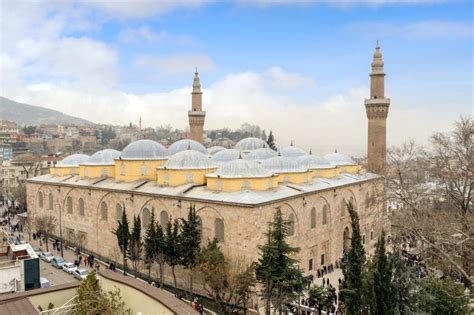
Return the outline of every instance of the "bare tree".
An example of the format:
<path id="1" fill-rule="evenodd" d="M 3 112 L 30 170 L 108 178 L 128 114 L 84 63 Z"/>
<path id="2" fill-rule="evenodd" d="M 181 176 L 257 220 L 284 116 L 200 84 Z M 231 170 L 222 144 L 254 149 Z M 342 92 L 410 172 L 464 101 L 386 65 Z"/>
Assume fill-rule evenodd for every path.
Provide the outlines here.
<path id="1" fill-rule="evenodd" d="M 55 229 L 56 225 L 56 218 L 50 215 L 39 215 L 34 218 L 33 224 L 37 232 L 40 232 L 45 239 L 46 245 L 46 250 L 49 251 L 48 242 L 49 235 Z"/>
<path id="2" fill-rule="evenodd" d="M 391 218 L 394 235 L 418 242 L 426 257 L 448 265 L 450 269 L 454 269 L 463 276 L 466 285 L 470 285 L 474 261 L 473 245 L 474 239 L 472 226 L 474 222 L 472 206 L 473 174 L 473 154 L 472 137 L 474 128 L 472 118 L 461 117 L 455 124 L 455 129 L 451 134 L 439 133 L 434 134 L 431 139 L 431 147 L 424 149 L 412 142 L 389 151 L 386 177 L 387 200 L 392 209 Z"/>

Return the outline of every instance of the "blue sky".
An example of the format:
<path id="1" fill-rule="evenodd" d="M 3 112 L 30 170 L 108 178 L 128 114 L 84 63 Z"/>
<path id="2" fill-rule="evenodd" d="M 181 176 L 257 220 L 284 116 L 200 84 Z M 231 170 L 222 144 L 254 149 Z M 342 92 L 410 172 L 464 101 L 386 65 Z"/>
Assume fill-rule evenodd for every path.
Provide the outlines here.
<path id="1" fill-rule="evenodd" d="M 14 99 L 53 108 L 97 122 L 123 124 L 142 116 L 145 124 L 151 126 L 169 123 L 183 129 L 187 123 L 186 111 L 190 104 L 189 91 L 195 64 L 199 68 L 208 112 L 207 123 L 208 128 L 236 127 L 245 122 L 260 124 L 263 128 L 273 129 L 282 142 L 294 141 L 307 148 L 315 146 L 328 147 L 340 145 L 350 151 L 363 152 L 366 139 L 366 123 L 363 101 L 368 95 L 370 64 L 376 40 L 380 40 L 385 64 L 387 97 L 392 99 L 389 121 L 389 144 L 398 144 L 411 137 L 423 143 L 434 130 L 447 130 L 458 115 L 473 113 L 473 56 L 472 1 L 387 0 L 294 2 L 290 1 L 269 1 L 205 2 L 197 0 L 166 2 L 138 1 L 48 2 L 44 5 L 23 1 L 4 0 L 2 4 L 2 65 L 1 94 Z"/>

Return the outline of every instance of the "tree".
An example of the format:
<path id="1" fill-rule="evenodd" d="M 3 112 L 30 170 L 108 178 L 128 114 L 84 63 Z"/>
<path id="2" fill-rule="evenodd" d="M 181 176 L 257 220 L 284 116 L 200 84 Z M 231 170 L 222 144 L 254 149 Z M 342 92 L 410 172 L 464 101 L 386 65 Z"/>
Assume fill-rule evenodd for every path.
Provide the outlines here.
<path id="1" fill-rule="evenodd" d="M 151 266 L 156 262 L 157 258 L 156 237 L 157 237 L 156 226 L 155 222 L 156 220 L 154 212 L 154 209 L 152 209 L 151 217 L 150 219 L 150 223 L 147 228 L 145 233 L 144 244 L 144 260 L 148 267 L 149 273 L 149 277 L 151 274 Z"/>
<path id="2" fill-rule="evenodd" d="M 126 257 L 128 253 L 130 240 L 131 236 L 130 235 L 129 225 L 128 220 L 126 214 L 125 207 L 122 213 L 122 217 L 120 221 L 118 221 L 118 226 L 113 232 L 116 236 L 117 237 L 118 245 L 122 253 L 123 257 L 123 262 L 124 274 L 126 274 Z"/>
<path id="3" fill-rule="evenodd" d="M 77 295 L 74 299 L 74 307 L 73 314 L 91 314 L 95 315 L 104 314 L 131 314 L 131 310 L 125 308 L 125 304 L 122 300 L 119 289 L 112 291 L 105 292 L 100 288 L 99 281 L 96 276 L 95 270 L 92 270 L 84 281 L 82 281 L 80 286 L 77 291 Z"/>
<path id="4" fill-rule="evenodd" d="M 271 129 L 267 140 L 268 147 L 269 146 L 272 150 L 277 151 L 278 148 L 276 146 L 274 137 L 272 132 Z"/>
<path id="5" fill-rule="evenodd" d="M 50 215 L 44 214 L 46 215 L 39 215 L 33 218 L 33 224 L 37 232 L 40 232 L 44 238 L 46 243 L 46 250 L 49 251 L 48 241 L 49 237 L 49 236 L 54 230 L 56 226 L 56 218 Z"/>
<path id="6" fill-rule="evenodd" d="M 26 126 L 22 128 L 24 129 L 23 130 L 24 134 L 29 135 L 30 135 L 36 132 L 37 127 L 35 126 Z"/>
<path id="7" fill-rule="evenodd" d="M 326 310 L 326 314 L 330 314 L 329 313 L 334 304 L 335 298 L 335 292 L 331 290 L 328 286 L 314 286 L 308 290 L 308 304 L 312 307 L 317 308 L 320 315 L 322 310 Z"/>
<path id="8" fill-rule="evenodd" d="M 26 211 L 27 206 L 26 193 L 26 186 L 23 181 L 19 181 L 18 186 L 14 187 L 11 191 L 11 195 L 12 199 L 17 206 L 20 213 Z"/>
<path id="9" fill-rule="evenodd" d="M 130 259 L 133 263 L 135 273 L 137 272 L 138 266 L 139 260 L 140 262 L 142 252 L 143 244 L 141 237 L 141 221 L 139 216 L 134 216 L 133 221 L 134 222 L 132 230 L 130 237 L 129 251 L 130 253 Z"/>
<path id="10" fill-rule="evenodd" d="M 265 302 L 265 313 L 270 315 L 270 305 L 273 304 L 274 308 L 280 312 L 282 312 L 285 306 L 294 301 L 294 290 L 296 285 L 302 278 L 301 273 L 293 266 L 298 262 L 290 256 L 298 252 L 300 248 L 292 247 L 285 241 L 288 236 L 288 221 L 284 220 L 280 209 L 278 209 L 274 216 L 273 222 L 270 223 L 266 235 L 267 240 L 265 244 L 259 247 L 260 253 L 260 257 L 256 267 L 256 278 L 262 286 L 262 290 L 261 295 Z"/>
<path id="11" fill-rule="evenodd" d="M 161 285 L 163 285 L 163 279 L 166 254 L 166 250 L 167 242 L 165 233 L 163 231 L 162 227 L 159 223 L 155 223 L 156 226 L 155 231 L 156 229 L 156 234 L 154 239 L 156 260 L 159 266 L 160 282 Z"/>
<path id="12" fill-rule="evenodd" d="M 394 314 L 395 302 L 392 285 L 392 266 L 390 261 L 387 256 L 385 249 L 385 233 L 383 230 L 377 243 L 374 258 L 375 268 L 373 272 L 373 279 L 374 281 L 373 286 L 375 301 L 373 308 L 375 314 Z"/>
<path id="13" fill-rule="evenodd" d="M 341 302 L 344 306 L 347 314 L 362 314 L 363 306 L 361 295 L 364 291 L 364 276 L 365 252 L 363 247 L 360 232 L 358 213 L 353 209 L 353 205 L 349 202 L 347 206 L 351 221 L 352 232 L 351 241 L 351 247 L 347 256 L 347 260 L 343 265 L 343 274 L 344 278 L 342 282 L 340 290 L 341 298 Z"/>
<path id="14" fill-rule="evenodd" d="M 397 243 L 394 247 L 393 253 L 391 256 L 393 268 L 393 280 L 392 284 L 394 292 L 394 296 L 395 306 L 398 311 L 399 315 L 406 315 L 411 314 L 412 296 L 414 291 L 414 275 L 412 271 L 406 267 L 403 262 L 401 252 Z"/>
<path id="15" fill-rule="evenodd" d="M 188 216 L 187 220 L 181 219 L 181 240 L 182 260 L 181 264 L 190 271 L 190 288 L 189 288 L 191 296 L 193 295 L 193 269 L 197 263 L 197 257 L 200 251 L 201 239 L 201 230 L 200 225 L 199 218 L 196 214 L 195 205 L 191 205 L 189 209 Z"/>
<path id="16" fill-rule="evenodd" d="M 180 225 L 178 220 L 176 219 L 172 222 L 171 217 L 166 229 L 166 234 L 165 241 L 166 239 L 165 254 L 165 260 L 167 264 L 171 267 L 173 279 L 174 286 L 174 290 L 175 296 L 177 293 L 177 284 L 176 280 L 175 267 L 181 263 L 182 259 L 182 255 L 181 246 L 180 242 L 181 238 L 179 234 Z"/>

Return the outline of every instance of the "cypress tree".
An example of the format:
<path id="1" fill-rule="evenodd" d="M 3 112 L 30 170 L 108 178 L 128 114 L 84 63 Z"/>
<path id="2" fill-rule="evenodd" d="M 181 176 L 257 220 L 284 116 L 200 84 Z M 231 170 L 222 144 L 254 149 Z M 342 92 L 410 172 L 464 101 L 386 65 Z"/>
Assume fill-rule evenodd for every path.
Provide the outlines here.
<path id="1" fill-rule="evenodd" d="M 150 224 L 148 226 L 146 230 L 144 241 L 144 254 L 145 262 L 148 266 L 149 274 L 149 278 L 151 274 L 151 267 L 156 260 L 157 251 L 155 239 L 156 239 L 156 229 L 154 209 L 152 209 Z"/>
<path id="2" fill-rule="evenodd" d="M 393 295 L 392 280 L 392 266 L 386 254 L 385 245 L 385 233 L 383 230 L 377 243 L 374 257 L 375 261 L 374 279 L 374 283 L 373 287 L 375 295 L 375 301 L 374 310 L 375 314 L 380 315 L 388 314 L 386 315 L 394 314 L 394 308 L 395 300 Z"/>
<path id="3" fill-rule="evenodd" d="M 141 238 L 141 221 L 139 216 L 134 216 L 133 221 L 134 222 L 133 227 L 131 234 L 130 241 L 130 258 L 134 264 L 134 268 L 136 274 L 137 271 L 138 263 L 141 258 L 142 248 L 143 244 Z"/>
<path id="4" fill-rule="evenodd" d="M 167 264 L 171 267 L 173 277 L 174 285 L 174 290 L 175 296 L 177 293 L 177 284 L 176 280 L 175 267 L 180 264 L 182 260 L 180 239 L 179 230 L 179 221 L 176 219 L 172 222 L 171 217 L 166 229 L 166 244 L 164 252 L 165 252 L 165 260 Z"/>
<path id="5" fill-rule="evenodd" d="M 363 306 L 363 300 L 362 296 L 364 291 L 364 279 L 365 275 L 364 271 L 365 253 L 362 243 L 362 239 L 360 233 L 359 220 L 357 212 L 353 208 L 352 203 L 348 203 L 347 208 L 350 215 L 352 231 L 351 242 L 351 247 L 347 256 L 347 260 L 343 265 L 343 274 L 344 278 L 342 282 L 340 290 L 342 302 L 348 315 L 353 315 L 362 314 Z"/>
<path id="6" fill-rule="evenodd" d="M 156 221 L 155 226 L 155 230 L 156 232 L 154 240 L 154 245 L 156 258 L 155 259 L 159 266 L 160 280 L 160 284 L 162 287 L 163 283 L 163 278 L 166 253 L 166 236 L 163 231 L 162 226 L 158 223 Z"/>
<path id="7" fill-rule="evenodd" d="M 270 148 L 275 151 L 277 151 L 277 147 L 276 146 L 274 137 L 272 132 L 271 129 L 268 137 L 267 142 L 267 143 Z"/>
<path id="8" fill-rule="evenodd" d="M 121 220 L 118 223 L 118 224 L 117 228 L 112 232 L 117 236 L 118 245 L 123 256 L 123 262 L 124 274 L 126 274 L 126 257 L 128 253 L 129 247 L 130 237 L 130 233 L 127 215 L 124 207 Z"/>
<path id="9" fill-rule="evenodd" d="M 181 232 L 181 240 L 182 260 L 181 264 L 190 271 L 190 288 L 189 288 L 191 296 L 193 295 L 193 269 L 197 263 L 197 258 L 200 251 L 201 239 L 201 232 L 199 220 L 198 216 L 196 214 L 195 205 L 191 205 L 189 209 L 188 216 L 187 220 L 182 219 Z"/>
<path id="10" fill-rule="evenodd" d="M 406 315 L 411 314 L 411 309 L 410 304 L 412 304 L 412 300 L 413 284 L 415 281 L 413 272 L 403 263 L 402 256 L 401 252 L 398 246 L 394 246 L 394 251 L 391 257 L 392 258 L 393 272 L 393 280 L 392 284 L 394 292 L 395 307 L 400 315 Z"/>

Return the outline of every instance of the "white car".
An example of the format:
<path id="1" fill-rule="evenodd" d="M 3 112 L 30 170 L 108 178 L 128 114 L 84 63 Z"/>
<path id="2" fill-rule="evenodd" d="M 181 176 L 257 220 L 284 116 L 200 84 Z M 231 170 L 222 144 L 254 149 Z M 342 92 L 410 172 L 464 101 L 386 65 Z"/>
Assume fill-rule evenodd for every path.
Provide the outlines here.
<path id="1" fill-rule="evenodd" d="M 65 263 L 64 263 L 62 267 L 63 271 L 68 272 L 66 273 L 72 274 L 73 271 L 78 269 L 77 266 L 73 265 L 75 264 L 71 262 L 67 262 Z"/>
<path id="2" fill-rule="evenodd" d="M 88 271 L 85 269 L 77 269 L 72 272 L 72 273 L 76 279 L 81 280 L 87 279 L 86 278 L 88 274 Z"/>
<path id="3" fill-rule="evenodd" d="M 52 282 L 47 279 L 43 277 L 40 277 L 40 280 L 41 288 L 48 288 L 52 286 Z"/>
<path id="4" fill-rule="evenodd" d="M 51 263 L 51 262 L 54 257 L 54 255 L 50 252 L 43 252 L 40 256 L 42 260 L 46 262 Z"/>

